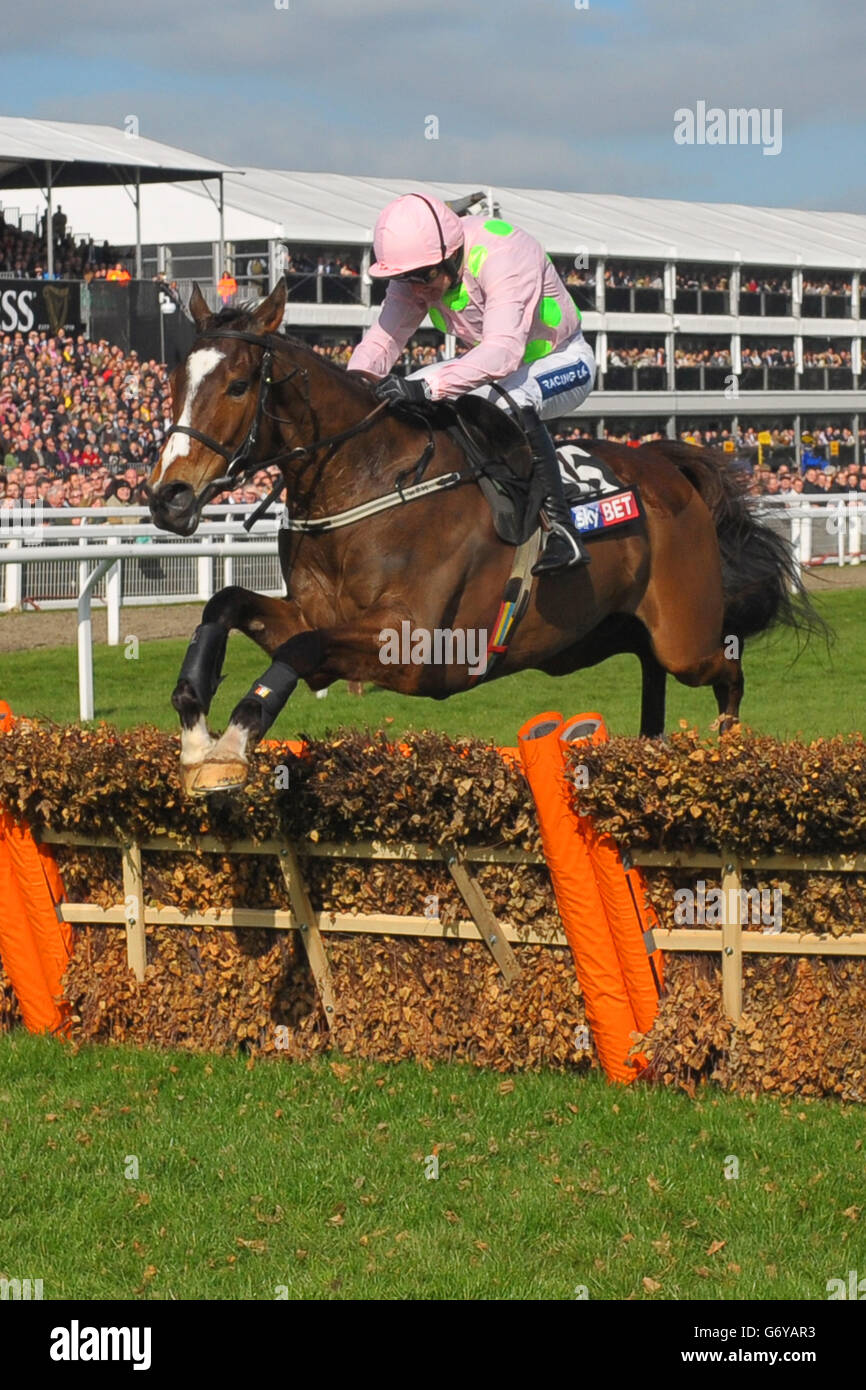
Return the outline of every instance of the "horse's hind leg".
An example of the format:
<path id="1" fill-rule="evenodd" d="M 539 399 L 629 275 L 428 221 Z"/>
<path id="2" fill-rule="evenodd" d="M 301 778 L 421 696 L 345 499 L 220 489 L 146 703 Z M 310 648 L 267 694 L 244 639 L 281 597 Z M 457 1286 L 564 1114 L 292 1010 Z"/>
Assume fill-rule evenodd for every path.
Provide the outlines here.
<path id="1" fill-rule="evenodd" d="M 682 619 L 676 624 L 669 612 L 650 634 L 652 651 L 640 653 L 644 674 L 644 692 L 642 706 L 641 733 L 662 731 L 652 722 L 655 678 L 648 662 L 653 662 L 688 687 L 712 686 L 716 698 L 721 732 L 725 732 L 738 722 L 744 683 L 741 662 L 742 640 L 730 635 L 708 637 L 714 630 L 718 635 L 719 628 L 713 620 L 703 623 L 694 614 L 688 626 Z M 661 711 L 663 719 L 663 684 L 661 690 Z"/>
<path id="2" fill-rule="evenodd" d="M 640 724 L 640 735 L 644 737 L 662 737 L 664 733 L 666 698 L 666 683 L 667 673 L 648 647 L 639 653 L 641 663 L 642 679 Z"/>
<path id="3" fill-rule="evenodd" d="M 722 732 L 737 722 L 743 689 L 740 655 L 742 643 L 725 631 L 725 601 L 717 539 L 713 522 L 702 500 L 695 494 L 684 509 L 674 516 L 655 520 L 653 531 L 651 580 L 636 612 L 650 634 L 653 655 L 666 671 L 688 687 L 712 685 L 716 697 Z"/>
<path id="4" fill-rule="evenodd" d="M 290 606 L 283 600 L 264 597 L 237 586 L 231 586 L 218 592 L 205 606 L 201 622 L 194 633 L 184 658 L 171 701 L 181 720 L 181 780 L 185 791 L 190 790 L 198 769 L 216 742 L 208 730 L 206 717 L 221 679 L 228 635 L 236 627 L 267 649 L 275 623 L 280 625 L 277 641 L 284 640 L 285 624 Z"/>
<path id="5" fill-rule="evenodd" d="M 700 660 L 692 666 L 674 670 L 673 675 L 683 684 L 692 687 L 711 685 L 715 694 L 719 713 L 719 727 L 721 735 L 728 732 L 739 722 L 739 710 L 744 688 L 744 681 L 740 658 L 728 655 L 726 646 L 720 648 L 710 656 Z"/>
<path id="6" fill-rule="evenodd" d="M 744 679 L 741 662 L 743 642 L 738 641 L 739 655 L 735 658 L 724 654 L 725 664 L 722 675 L 712 683 L 718 709 L 720 734 L 726 733 L 739 723 L 739 710 L 744 691 Z"/>

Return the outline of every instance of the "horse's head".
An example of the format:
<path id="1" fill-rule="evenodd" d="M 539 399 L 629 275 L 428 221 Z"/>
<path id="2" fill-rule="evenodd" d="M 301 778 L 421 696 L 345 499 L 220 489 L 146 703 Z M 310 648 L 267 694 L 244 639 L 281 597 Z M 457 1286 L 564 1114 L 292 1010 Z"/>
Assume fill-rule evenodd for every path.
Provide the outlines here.
<path id="1" fill-rule="evenodd" d="M 229 463 L 245 445 L 252 445 L 249 456 L 251 463 L 255 457 L 254 433 L 260 422 L 263 385 L 261 379 L 266 347 L 237 334 L 254 338 L 275 332 L 281 324 L 286 300 L 285 284 L 281 281 L 272 293 L 256 307 L 211 313 L 197 284 L 188 305 L 199 335 L 186 359 L 171 375 L 173 426 L 164 443 L 157 462 L 148 479 L 146 489 L 153 521 L 161 528 L 184 536 L 195 532 L 203 505 L 230 485 L 227 475 Z M 221 328 L 230 336 L 221 336 Z"/>

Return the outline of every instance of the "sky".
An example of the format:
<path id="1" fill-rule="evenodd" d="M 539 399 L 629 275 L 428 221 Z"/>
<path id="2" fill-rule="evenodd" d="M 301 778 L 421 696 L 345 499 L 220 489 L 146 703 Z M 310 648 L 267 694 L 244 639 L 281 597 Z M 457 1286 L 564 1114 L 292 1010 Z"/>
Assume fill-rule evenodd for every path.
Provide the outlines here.
<path id="1" fill-rule="evenodd" d="M 866 212 L 866 7 L 861 0 L 503 0 L 235 0 L 138 0 L 133 6 L 116 1 L 0 0 L 0 111 L 5 115 L 110 124 L 120 128 L 134 115 L 141 134 L 231 164 L 565 190 Z M 766 109 L 782 142 L 776 155 L 755 144 L 681 144 L 673 138 L 679 112 L 699 107 Z"/>

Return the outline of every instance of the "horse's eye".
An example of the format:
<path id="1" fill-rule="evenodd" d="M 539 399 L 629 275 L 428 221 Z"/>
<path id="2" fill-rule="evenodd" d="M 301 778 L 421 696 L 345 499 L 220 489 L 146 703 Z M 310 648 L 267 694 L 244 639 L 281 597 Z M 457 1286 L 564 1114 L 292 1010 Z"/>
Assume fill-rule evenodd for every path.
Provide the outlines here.
<path id="1" fill-rule="evenodd" d="M 227 393 L 232 396 L 239 397 L 245 394 L 250 386 L 247 380 L 236 380 L 230 383 Z"/>

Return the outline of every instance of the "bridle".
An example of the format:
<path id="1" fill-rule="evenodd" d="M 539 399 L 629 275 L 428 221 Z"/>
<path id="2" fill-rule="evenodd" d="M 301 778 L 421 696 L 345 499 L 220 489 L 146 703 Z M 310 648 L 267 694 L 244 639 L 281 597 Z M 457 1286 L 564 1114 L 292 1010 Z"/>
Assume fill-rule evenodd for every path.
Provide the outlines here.
<path id="1" fill-rule="evenodd" d="M 188 425 L 172 424 L 163 438 L 162 448 L 172 434 L 183 434 L 198 441 L 225 460 L 226 470 L 222 476 L 209 482 L 195 498 L 195 517 L 199 516 L 203 508 L 213 497 L 254 473 L 298 458 L 311 457 L 322 449 L 335 448 L 369 428 L 388 407 L 388 402 L 381 402 L 360 421 L 344 431 L 283 452 L 269 459 L 250 459 L 258 443 L 262 420 L 267 419 L 279 424 L 295 425 L 293 421 L 280 417 L 268 409 L 267 402 L 274 389 L 298 376 L 302 379 L 305 404 L 312 417 L 309 395 L 309 374 L 307 368 L 294 364 L 286 375 L 275 381 L 272 374 L 275 353 L 290 346 L 285 339 L 275 334 L 257 334 L 242 330 L 213 328 L 198 334 L 195 345 L 204 340 L 229 339 L 243 341 L 263 349 L 256 404 L 252 419 L 242 440 L 235 446 L 227 446 L 202 431 Z M 244 529 L 249 531 L 255 522 L 288 487 L 288 480 L 281 478 L 244 521 Z M 144 492 L 150 502 L 155 493 L 145 483 Z"/>

